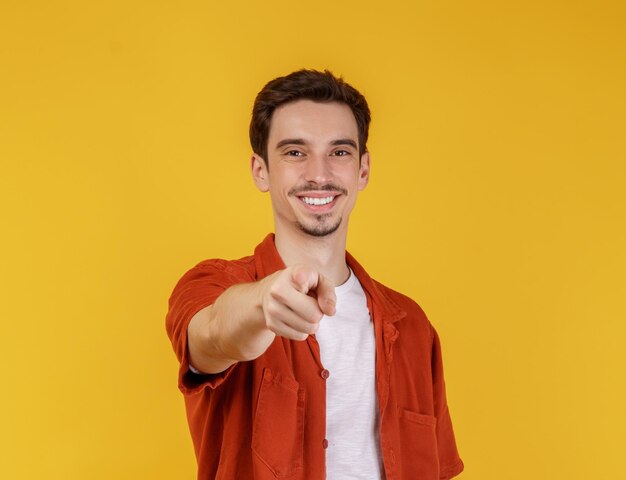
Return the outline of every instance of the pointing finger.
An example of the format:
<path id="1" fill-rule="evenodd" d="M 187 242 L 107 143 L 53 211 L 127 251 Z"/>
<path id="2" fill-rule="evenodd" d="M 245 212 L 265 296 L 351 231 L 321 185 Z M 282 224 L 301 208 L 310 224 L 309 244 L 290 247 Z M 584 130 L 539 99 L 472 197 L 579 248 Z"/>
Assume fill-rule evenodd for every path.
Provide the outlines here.
<path id="1" fill-rule="evenodd" d="M 336 296 L 334 287 L 329 279 L 320 274 L 319 275 L 316 288 L 317 300 L 321 311 L 326 315 L 331 316 L 335 314 L 336 310 Z"/>

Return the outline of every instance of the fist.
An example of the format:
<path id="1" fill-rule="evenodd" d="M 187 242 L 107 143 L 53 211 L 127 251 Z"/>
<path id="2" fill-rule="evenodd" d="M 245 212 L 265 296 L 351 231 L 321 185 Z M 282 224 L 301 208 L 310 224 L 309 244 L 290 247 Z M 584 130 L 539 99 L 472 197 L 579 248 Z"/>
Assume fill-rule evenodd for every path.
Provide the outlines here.
<path id="1" fill-rule="evenodd" d="M 262 298 L 262 306 L 266 325 L 269 330 L 282 337 L 301 341 L 317 331 L 323 315 L 331 316 L 335 314 L 336 297 L 333 286 L 327 278 L 313 268 L 303 265 L 294 265 L 278 272 L 266 278 Z"/>

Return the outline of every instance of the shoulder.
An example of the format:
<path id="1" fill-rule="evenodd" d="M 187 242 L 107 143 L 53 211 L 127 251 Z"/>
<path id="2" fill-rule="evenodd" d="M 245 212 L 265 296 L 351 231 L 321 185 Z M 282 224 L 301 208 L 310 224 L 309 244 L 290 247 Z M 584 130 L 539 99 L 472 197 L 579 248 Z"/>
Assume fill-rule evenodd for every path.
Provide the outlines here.
<path id="1" fill-rule="evenodd" d="M 229 284 L 241 283 L 254 281 L 256 277 L 254 258 L 252 255 L 234 260 L 229 260 L 217 258 L 204 260 L 200 262 L 186 272 L 178 281 L 177 288 L 192 283 L 206 283 Z"/>
<path id="2" fill-rule="evenodd" d="M 195 271 L 209 273 L 223 273 L 224 275 L 247 276 L 255 273 L 254 257 L 253 255 L 234 260 L 228 260 L 219 258 L 203 260 L 191 269 L 190 271 Z"/>

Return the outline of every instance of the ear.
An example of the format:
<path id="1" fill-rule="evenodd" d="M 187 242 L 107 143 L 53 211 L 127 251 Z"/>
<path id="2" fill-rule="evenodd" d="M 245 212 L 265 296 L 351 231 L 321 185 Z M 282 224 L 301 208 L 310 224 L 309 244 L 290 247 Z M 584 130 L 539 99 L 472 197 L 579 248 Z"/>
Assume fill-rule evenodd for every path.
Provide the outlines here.
<path id="1" fill-rule="evenodd" d="M 369 181 L 370 169 L 370 157 L 369 152 L 365 152 L 361 157 L 360 163 L 358 184 L 358 188 L 360 191 L 365 189 Z"/>
<path id="2" fill-rule="evenodd" d="M 267 192 L 269 189 L 269 177 L 268 173 L 267 166 L 264 159 L 258 155 L 259 154 L 254 153 L 251 158 L 251 171 L 253 179 L 258 189 L 262 192 Z"/>

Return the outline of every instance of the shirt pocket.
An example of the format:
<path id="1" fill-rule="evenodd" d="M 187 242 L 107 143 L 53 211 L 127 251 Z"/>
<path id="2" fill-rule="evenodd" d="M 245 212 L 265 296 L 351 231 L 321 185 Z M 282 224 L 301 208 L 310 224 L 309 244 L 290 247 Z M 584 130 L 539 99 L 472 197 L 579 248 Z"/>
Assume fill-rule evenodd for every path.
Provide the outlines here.
<path id="1" fill-rule="evenodd" d="M 399 463 L 402 474 L 399 478 L 419 478 L 425 480 L 439 480 L 439 465 L 436 428 L 437 420 L 435 416 L 418 413 L 410 410 L 400 409 L 400 425 L 401 457 Z"/>
<path id="2" fill-rule="evenodd" d="M 278 478 L 290 476 L 303 467 L 304 447 L 305 390 L 292 378 L 274 372 L 266 368 L 263 373 L 257 404 L 252 433 L 252 449 L 258 457 L 272 472 Z"/>

